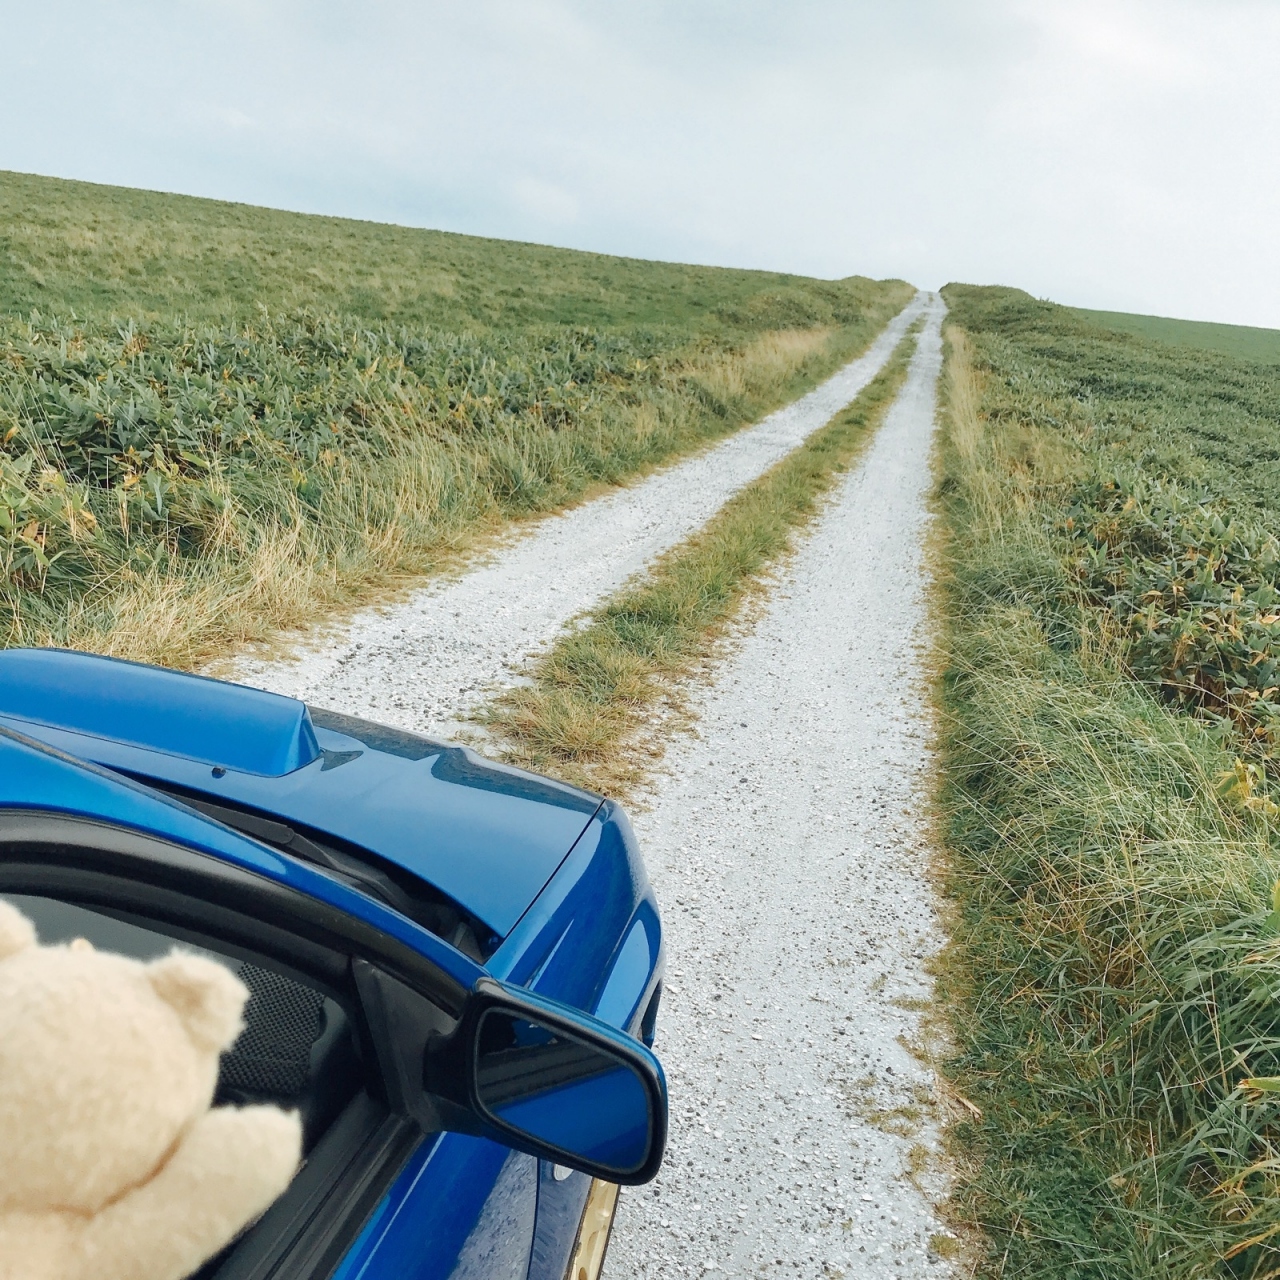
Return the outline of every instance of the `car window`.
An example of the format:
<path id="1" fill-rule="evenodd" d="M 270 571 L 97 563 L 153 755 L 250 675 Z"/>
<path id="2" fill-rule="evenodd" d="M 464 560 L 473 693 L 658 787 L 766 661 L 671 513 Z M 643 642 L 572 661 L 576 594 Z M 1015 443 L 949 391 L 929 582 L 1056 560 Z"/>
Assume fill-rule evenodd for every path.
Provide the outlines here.
<path id="1" fill-rule="evenodd" d="M 149 962 L 177 948 L 217 961 L 236 974 L 250 991 L 244 1014 L 245 1030 L 233 1046 L 222 1055 L 215 1105 L 269 1103 L 300 1112 L 304 1130 L 304 1152 L 312 1149 L 363 1083 L 363 1069 L 350 1018 L 338 1002 L 292 976 L 174 936 L 153 925 L 144 926 L 98 910 L 49 897 L 8 894 L 2 897 L 33 921 L 41 944 L 52 945 L 83 938 L 99 949 Z"/>
<path id="2" fill-rule="evenodd" d="M 439 1135 L 410 1111 L 415 1101 L 399 1085 L 415 1080 L 397 1054 L 418 1054 L 422 1036 L 449 1028 L 466 986 L 448 969 L 364 916 L 362 899 L 352 895 L 353 910 L 339 910 L 307 890 L 133 828 L 35 810 L 0 814 L 0 894 L 32 920 L 43 944 L 85 938 L 97 948 L 148 961 L 176 948 L 202 954 L 234 970 L 249 990 L 245 1031 L 221 1060 L 215 1104 L 268 1103 L 302 1113 L 305 1159 L 286 1192 L 230 1246 L 200 1269 L 191 1280 L 319 1280 L 332 1274 L 420 1148 L 434 1146 Z"/>

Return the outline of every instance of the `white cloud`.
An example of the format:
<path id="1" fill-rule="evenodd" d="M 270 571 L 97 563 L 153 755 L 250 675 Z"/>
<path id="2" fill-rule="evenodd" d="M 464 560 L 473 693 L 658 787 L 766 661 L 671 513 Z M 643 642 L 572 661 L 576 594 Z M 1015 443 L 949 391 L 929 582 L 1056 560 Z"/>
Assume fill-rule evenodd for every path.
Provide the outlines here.
<path id="1" fill-rule="evenodd" d="M 1106 0 L 1061 0 L 1052 4 L 1027 0 L 1018 6 L 1024 20 L 1041 29 L 1048 45 L 1070 65 L 1070 61 L 1092 64 L 1099 72 L 1123 74 L 1130 81 L 1163 84 L 1183 83 L 1202 69 L 1199 48 L 1181 41 L 1178 26 L 1185 26 L 1187 16 L 1196 19 L 1202 14 L 1179 12 L 1177 4 L 1117 5 Z"/>
<path id="2" fill-rule="evenodd" d="M 527 177 L 516 181 L 514 191 L 518 205 L 534 217 L 546 222 L 563 226 L 576 222 L 579 215 L 579 202 L 573 194 L 559 185 L 534 177 Z"/>

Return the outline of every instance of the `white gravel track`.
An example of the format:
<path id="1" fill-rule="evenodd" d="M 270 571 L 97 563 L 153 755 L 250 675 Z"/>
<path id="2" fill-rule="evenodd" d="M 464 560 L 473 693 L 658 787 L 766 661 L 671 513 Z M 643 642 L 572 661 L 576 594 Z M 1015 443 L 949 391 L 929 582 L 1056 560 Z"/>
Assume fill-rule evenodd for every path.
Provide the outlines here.
<path id="1" fill-rule="evenodd" d="M 668 1160 L 654 1185 L 623 1192 L 605 1271 L 614 1280 L 712 1276 L 944 1277 L 951 1269 L 928 1248 L 930 1235 L 946 1232 L 925 1193 L 906 1175 L 912 1147 L 936 1152 L 939 1138 L 926 1105 L 932 1077 L 903 1045 L 919 1036 L 919 1007 L 931 993 L 923 959 L 942 944 L 927 882 L 925 674 L 921 666 L 925 621 L 921 561 L 943 306 L 938 297 L 919 294 L 862 356 L 807 396 L 690 460 L 526 529 L 461 578 L 427 586 L 394 606 L 363 612 L 292 659 L 237 661 L 232 678 L 417 731 L 448 736 L 575 618 L 705 522 L 731 495 L 825 423 L 872 379 L 921 310 L 928 317 L 906 383 L 876 437 L 793 558 L 766 609 L 699 698 L 699 735 L 672 744 L 663 777 L 635 822 L 664 915 L 669 960 L 658 1042 L 671 1085 L 672 1125 Z"/>
<path id="2" fill-rule="evenodd" d="M 703 524 L 731 495 L 793 449 L 852 400 L 878 372 L 926 301 L 919 293 L 867 349 L 811 393 L 708 450 L 641 481 L 527 527 L 463 577 L 429 585 L 393 606 L 362 611 L 346 624 L 280 661 L 242 657 L 219 674 L 334 709 L 433 735 L 456 736 L 463 722 L 501 686 L 514 684 L 528 659 L 553 641 L 565 623 L 607 597 L 654 558 Z"/>
<path id="3" fill-rule="evenodd" d="M 921 559 L 943 307 L 935 296 L 903 390 L 872 443 L 791 563 L 767 607 L 700 700 L 699 735 L 671 745 L 664 778 L 635 824 L 664 914 L 669 979 L 659 1019 L 659 1049 L 671 1082 L 672 1126 L 667 1160 L 654 1185 L 623 1192 L 605 1272 L 616 1280 L 717 1276 L 942 1277 L 950 1267 L 930 1250 L 929 1236 L 945 1232 L 927 1197 L 906 1175 L 912 1145 L 937 1151 L 937 1131 L 928 1111 L 932 1076 L 903 1046 L 920 1036 L 920 1006 L 931 992 L 922 961 L 942 944 L 927 879 L 926 773 L 929 755 L 921 649 L 926 625 Z"/>

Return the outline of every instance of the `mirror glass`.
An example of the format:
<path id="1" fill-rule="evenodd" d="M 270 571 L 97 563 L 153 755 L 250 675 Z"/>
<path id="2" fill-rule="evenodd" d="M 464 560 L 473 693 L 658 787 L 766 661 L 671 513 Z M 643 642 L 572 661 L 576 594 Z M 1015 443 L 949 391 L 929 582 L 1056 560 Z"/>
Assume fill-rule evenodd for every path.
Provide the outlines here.
<path id="1" fill-rule="evenodd" d="M 538 1023 L 493 1008 L 485 1013 L 479 1025 L 476 1066 L 478 1100 L 491 1119 L 548 1146 L 624 1175 L 641 1168 L 649 1152 L 652 1125 L 648 1091 L 636 1068 L 604 1047 L 588 1043 Z"/>

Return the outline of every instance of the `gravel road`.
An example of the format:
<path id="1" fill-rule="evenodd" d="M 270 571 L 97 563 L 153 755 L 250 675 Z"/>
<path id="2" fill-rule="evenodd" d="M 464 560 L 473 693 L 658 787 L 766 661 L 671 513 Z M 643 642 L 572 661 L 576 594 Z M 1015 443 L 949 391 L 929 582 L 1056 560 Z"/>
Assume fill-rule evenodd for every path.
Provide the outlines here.
<path id="1" fill-rule="evenodd" d="M 919 293 L 862 355 L 807 395 L 708 450 L 634 484 L 527 527 L 463 577 L 426 586 L 394 606 L 368 610 L 284 660 L 264 661 L 245 656 L 219 672 L 239 681 L 302 698 L 316 704 L 434 735 L 456 736 L 462 723 L 501 686 L 512 684 L 529 657 L 554 640 L 566 622 L 609 595 L 654 558 L 704 523 L 733 493 L 786 454 L 852 400 L 877 373 L 926 301 Z"/>
<path id="2" fill-rule="evenodd" d="M 530 528 L 457 580 L 433 584 L 392 607 L 364 612 L 290 661 L 239 660 L 233 678 L 422 732 L 449 735 L 559 630 L 709 518 L 734 491 L 779 459 L 857 395 L 923 309 L 928 319 L 906 383 L 874 441 L 789 565 L 770 603 L 700 698 L 699 736 L 671 744 L 663 777 L 636 824 L 664 914 L 670 959 L 658 1044 L 670 1077 L 673 1112 L 668 1162 L 652 1186 L 623 1193 L 606 1269 L 614 1280 L 754 1275 L 945 1276 L 950 1268 L 930 1250 L 930 1236 L 946 1232 L 916 1182 L 935 1186 L 939 1174 L 905 1175 L 938 1141 L 927 1103 L 932 1078 L 904 1046 L 919 1035 L 920 1007 L 930 994 L 923 959 L 941 944 L 926 879 L 925 782 L 928 754 L 920 649 L 925 623 L 920 559 L 942 319 L 941 300 L 920 293 L 863 355 L 809 395 L 696 457 Z"/>
<path id="3" fill-rule="evenodd" d="M 931 1076 L 903 1045 L 920 1037 L 920 1008 L 931 992 L 922 961 L 942 943 L 927 881 L 926 778 L 929 756 L 921 650 L 926 624 L 921 558 L 943 308 L 934 297 L 907 382 L 876 437 L 790 565 L 765 611 L 700 699 L 699 733 L 668 748 L 666 774 L 635 823 L 664 914 L 669 961 L 658 1046 L 669 1075 L 673 1113 L 667 1161 L 654 1185 L 623 1192 L 605 1272 L 618 1280 L 700 1276 L 946 1276 L 950 1267 L 930 1248 L 930 1237 L 946 1231 L 907 1169 L 938 1145 L 929 1110 Z"/>

